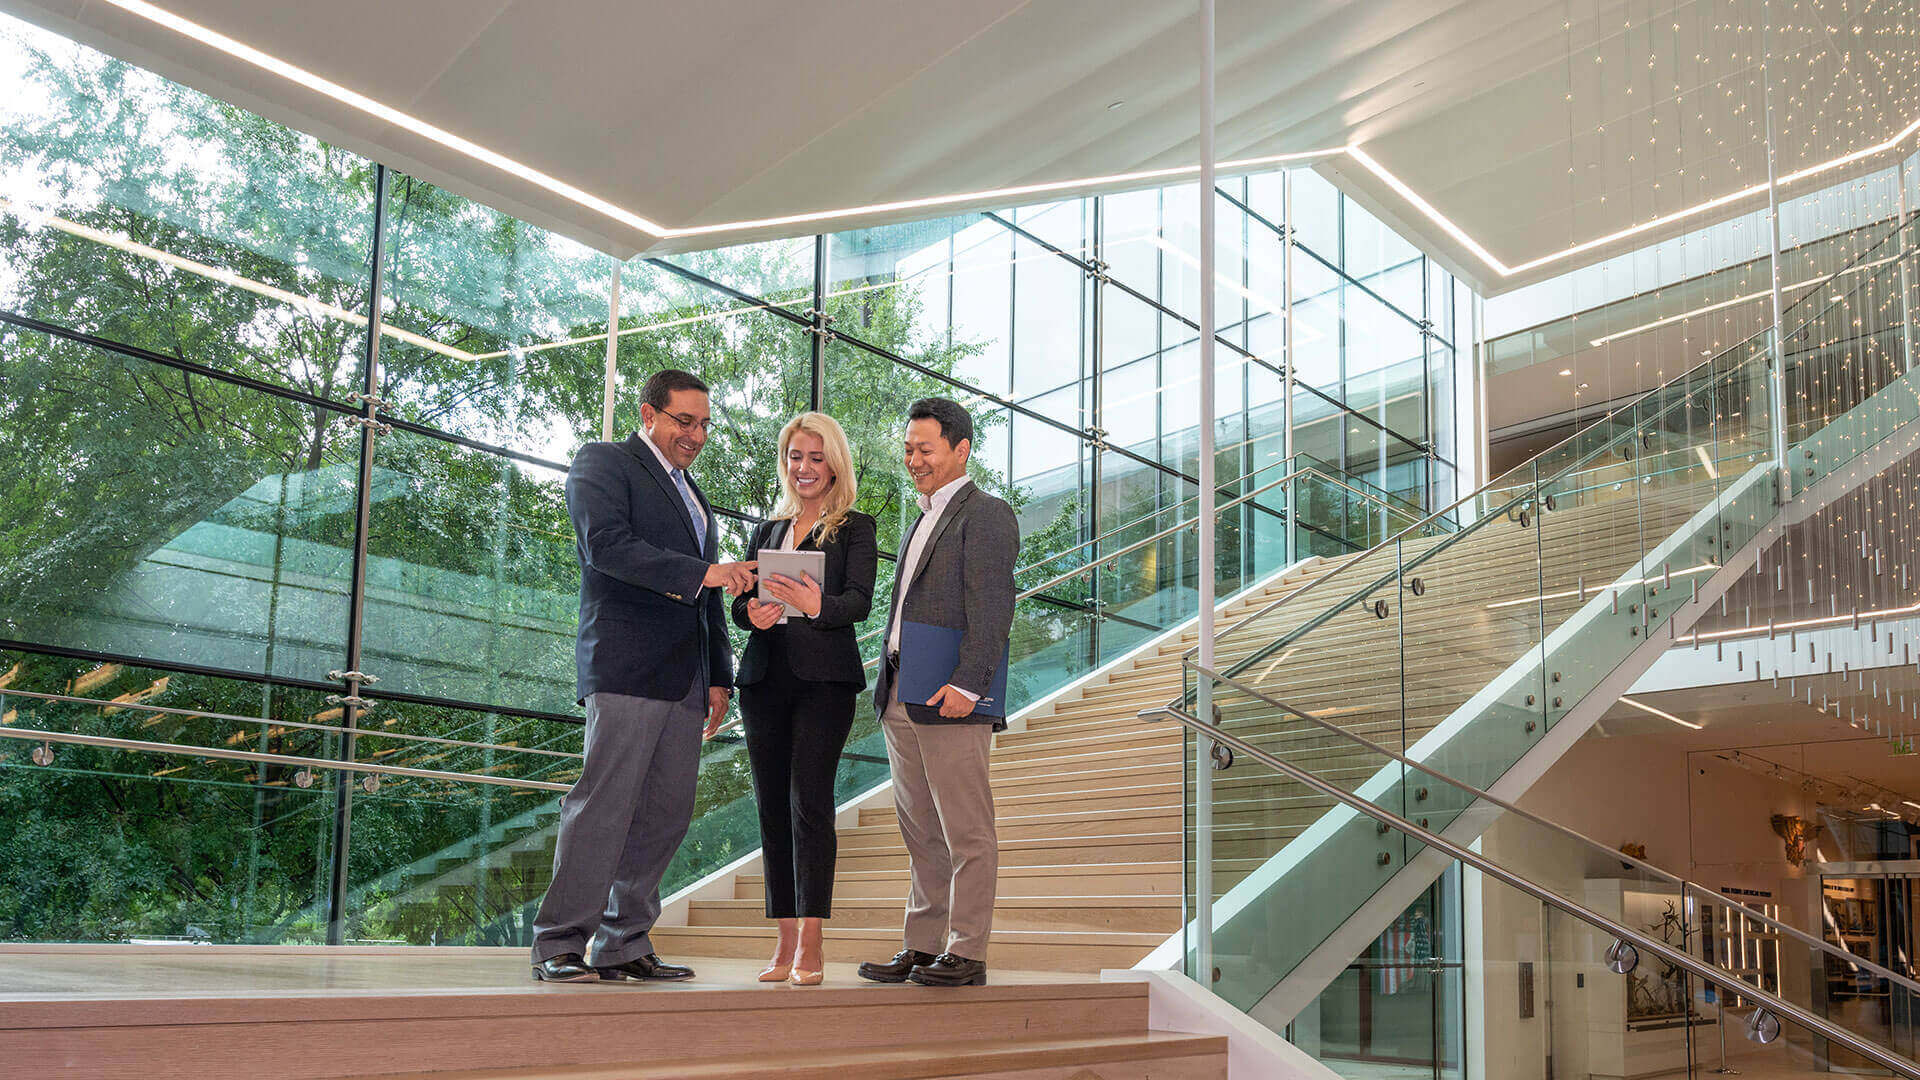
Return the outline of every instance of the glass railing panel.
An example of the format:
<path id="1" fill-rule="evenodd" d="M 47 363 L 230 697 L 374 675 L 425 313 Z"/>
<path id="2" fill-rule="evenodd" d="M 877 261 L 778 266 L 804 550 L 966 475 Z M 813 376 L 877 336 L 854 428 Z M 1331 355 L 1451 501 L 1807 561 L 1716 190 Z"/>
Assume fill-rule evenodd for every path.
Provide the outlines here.
<path id="1" fill-rule="evenodd" d="M 550 882 L 564 787 L 579 775 L 580 758 L 547 758 L 506 749 L 420 748 L 408 755 L 392 754 L 382 761 L 413 760 L 515 779 L 512 787 L 397 775 L 377 777 L 377 784 L 360 780 L 351 795 L 353 857 L 346 903 L 347 938 L 358 943 L 444 945 L 524 946 L 531 944 L 534 915 Z M 482 714 L 471 718 L 481 730 L 491 726 L 508 741 L 515 741 L 511 721 Z M 362 757 L 374 757 L 385 750 L 378 739 L 361 737 Z M 454 719 L 408 716 L 405 721 L 419 727 Z M 578 747 L 578 731 L 552 741 Z M 534 784 L 560 784 L 561 791 Z"/>
<path id="2" fill-rule="evenodd" d="M 1718 545 L 1705 553 L 1716 563 L 1724 563 L 1758 533 L 1771 515 L 1778 496 L 1777 481 L 1758 474 L 1777 469 L 1772 446 L 1775 420 L 1770 404 L 1773 399 L 1769 383 L 1774 340 L 1770 330 L 1714 361 L 1719 376 L 1713 386 L 1715 419 L 1713 448 L 1710 455 L 1720 488 Z M 1758 496 L 1752 489 L 1771 483 L 1775 488 L 1772 499 Z"/>
<path id="3" fill-rule="evenodd" d="M 1214 912 L 1216 965 L 1235 1000 L 1252 1000 L 1300 963 L 1362 906 L 1403 905 L 1430 880 L 1423 875 L 1433 859 L 1416 839 L 1384 829 L 1378 821 L 1339 803 L 1306 781 L 1244 754 L 1212 775 L 1212 866 L 1216 892 L 1227 898 Z M 1480 843 L 1571 902 L 1581 903 L 1590 880 L 1627 880 L 1643 892 L 1660 892 L 1679 904 L 1685 897 L 1680 879 L 1486 800 L 1434 769 L 1413 763 L 1346 733 L 1342 720 L 1329 717 L 1318 724 L 1229 682 L 1214 683 L 1221 729 L 1289 766 L 1458 843 Z M 1452 770 L 1501 772 L 1512 762 L 1512 749 L 1469 739 L 1446 744 Z M 1289 925 L 1284 942 L 1258 942 L 1257 953 L 1268 964 L 1235 966 L 1271 921 L 1284 915 Z M 1381 888 L 1412 892 L 1369 900 Z M 1231 891 L 1250 879 L 1261 886 L 1258 893 L 1249 885 L 1240 896 Z"/>
<path id="4" fill-rule="evenodd" d="M 1462 932 L 1460 874 L 1449 871 L 1412 902 L 1375 937 L 1366 942 L 1326 988 L 1285 1026 L 1284 1036 L 1340 1076 L 1360 1080 L 1417 1076 L 1434 1080 L 1451 1080 L 1465 1075 L 1467 1006 Z"/>
<path id="5" fill-rule="evenodd" d="M 1404 559 L 1398 604 L 1404 639 L 1400 674 L 1406 686 L 1406 727 L 1401 744 L 1382 743 L 1422 757 L 1443 746 L 1471 743 L 1490 760 L 1515 759 L 1544 735 L 1547 689 L 1541 669 L 1542 569 L 1539 507 L 1529 502 L 1514 502 L 1502 513 L 1480 519 L 1467 529 Z"/>
<path id="6" fill-rule="evenodd" d="M 1788 470 L 1798 493 L 1865 452 L 1898 427 L 1920 417 L 1920 377 L 1908 369 L 1904 324 L 1909 315 L 1901 306 L 1899 268 L 1889 263 L 1866 273 L 1843 277 L 1844 288 L 1816 303 L 1801 301 L 1795 312 L 1804 313 L 1796 331 L 1787 334 L 1787 407 L 1791 452 Z M 1911 227 L 1900 235 L 1910 245 L 1917 235 Z"/>
<path id="7" fill-rule="evenodd" d="M 1727 1075 L 1806 1076 L 1853 1072 L 1889 1076 L 1889 1069 L 1865 1060 L 1738 987 L 1743 984 L 1778 993 L 1778 973 L 1746 968 L 1738 980 L 1710 977 L 1678 966 L 1641 944 L 1623 954 L 1612 931 L 1557 906 L 1540 905 L 1555 959 L 1554 1009 L 1570 1014 L 1553 1028 L 1556 1038 L 1579 1022 L 1595 1032 L 1585 1068 L 1598 1075 L 1634 1060 L 1646 1068 L 1698 1076 Z M 1675 907 L 1665 895 L 1644 893 L 1625 883 L 1593 887 L 1585 907 L 1592 913 L 1675 950 L 1698 957 L 1712 929 L 1702 908 Z M 1479 875 L 1496 894 L 1517 891 Z"/>
<path id="8" fill-rule="evenodd" d="M 1190 850 L 1200 853 L 1211 879 L 1213 965 L 1221 974 L 1213 989 L 1240 1008 L 1249 1008 L 1344 922 L 1352 904 L 1372 895 L 1391 880 L 1400 868 L 1400 846 L 1351 813 L 1327 815 L 1332 802 L 1309 784 L 1222 751 L 1214 764 L 1229 763 L 1211 774 L 1210 792 L 1190 791 L 1189 823 L 1195 829 L 1203 810 L 1211 816 L 1211 828 L 1191 838 Z M 1263 748 L 1278 748 L 1326 782 L 1349 790 L 1367 782 L 1373 764 L 1340 738 L 1304 722 L 1227 683 L 1213 683 L 1213 706 L 1223 727 Z M 1320 855 L 1309 873 L 1300 873 L 1302 859 Z M 1346 857 L 1324 858 L 1329 848 Z M 1189 877 L 1189 890 L 1202 888 Z"/>
<path id="9" fill-rule="evenodd" d="M 579 563 L 565 501 L 565 473 L 396 429 L 376 439 L 372 475 L 362 670 L 379 677 L 378 689 L 479 705 L 577 716 L 574 651 L 579 605 Z"/>
<path id="10" fill-rule="evenodd" d="M 1247 739 L 1202 792 L 1212 828 L 1190 837 L 1216 878 L 1205 977 L 1233 1005 L 1268 1023 L 1341 1075 L 1372 1080 L 1394 1063 L 1445 1076 L 1458 1068 L 1463 1000 L 1482 1003 L 1486 1022 L 1471 1029 L 1486 1054 L 1525 1060 L 1551 1043 L 1556 1067 L 1616 1076 L 1627 1061 L 1666 1072 L 1738 1067 L 1881 1072 L 1872 1056 L 1910 1058 L 1906 1001 L 1883 998 L 1877 1012 L 1850 996 L 1845 1007 L 1860 1016 L 1835 1019 L 1806 989 L 1808 972 L 1845 963 L 1846 952 L 1825 946 L 1806 965 L 1791 954 L 1814 943 L 1790 933 L 1764 913 L 1691 886 L 1643 862 L 1461 789 L 1445 777 L 1328 731 L 1373 777 L 1352 793 L 1366 804 L 1348 805 L 1279 766 L 1322 768 L 1329 746 L 1298 726 Z M 1285 816 L 1299 799 L 1315 799 L 1332 810 L 1289 838 Z M 1257 707 L 1227 683 L 1217 691 L 1228 712 Z M 1251 872 L 1236 869 L 1260 843 L 1272 854 Z M 1796 1021 L 1794 1009 L 1835 1026 L 1823 1034 Z M 1838 980 L 1866 993 L 1872 979 Z M 1353 918 L 1324 918 L 1329 908 L 1353 912 Z M 1303 852 L 1315 830 L 1327 841 Z M 1280 980 L 1287 972 L 1312 972 L 1309 978 Z M 1211 844 L 1236 842 L 1230 857 Z"/>
<path id="11" fill-rule="evenodd" d="M 1397 664 L 1398 660 L 1398 628 L 1393 618 L 1399 555 L 1393 545 L 1383 545 L 1353 558 L 1298 597 L 1300 602 L 1285 602 L 1249 615 L 1215 642 L 1215 666 L 1239 670 L 1256 689 L 1279 685 L 1297 668 L 1303 673 L 1352 654 L 1340 651 L 1349 648 L 1380 650 L 1365 654 L 1374 659 L 1360 674 L 1398 690 Z M 1387 616 L 1381 616 L 1377 604 L 1384 604 Z"/>
<path id="12" fill-rule="evenodd" d="M 1718 919 L 1716 947 L 1723 953 L 1750 958 L 1743 965 L 1766 969 L 1769 958 L 1783 970 L 1788 987 L 1804 986 L 1812 1011 L 1874 1042 L 1912 1058 L 1920 1048 L 1920 994 L 1905 980 L 1892 979 L 1870 964 L 1911 975 L 1915 929 L 1902 913 L 1911 912 L 1919 879 L 1908 873 L 1863 873 L 1831 866 L 1821 877 L 1814 916 L 1827 949 L 1812 949 L 1792 939 L 1774 945 L 1765 938 L 1765 927 L 1741 926 L 1746 921 L 1725 913 Z M 1832 1061 L 1838 1069 L 1860 1065 L 1858 1055 L 1836 1051 Z"/>
<path id="13" fill-rule="evenodd" d="M 0 331 L 0 400 L 7 402 L 0 448 L 0 485 L 10 510 L 0 525 L 0 638 L 261 676 L 318 681 L 345 664 L 359 432 L 348 415 L 40 333 L 8 327 Z"/>
<path id="14" fill-rule="evenodd" d="M 14 853 L 0 872 L 0 917 L 11 940 L 54 942 L 164 942 L 242 944 L 325 944 L 328 874 L 333 855 L 333 816 L 340 773 L 297 765 L 0 737 L 0 849 Z M 0 651 L 0 733 L 52 732 L 147 743 L 335 759 L 338 736 L 285 722 L 335 723 L 322 693 L 116 664 Z M 112 706 L 50 701 L 27 694 L 52 694 L 120 703 Z"/>

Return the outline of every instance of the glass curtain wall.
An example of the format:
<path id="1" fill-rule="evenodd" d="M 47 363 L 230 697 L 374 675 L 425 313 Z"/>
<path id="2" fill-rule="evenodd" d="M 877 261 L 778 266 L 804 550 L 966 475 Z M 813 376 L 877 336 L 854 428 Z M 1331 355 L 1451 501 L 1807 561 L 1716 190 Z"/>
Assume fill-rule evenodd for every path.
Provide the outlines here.
<path id="1" fill-rule="evenodd" d="M 971 407 L 980 425 L 975 477 L 1019 508 L 1024 565 L 1099 542 L 1020 581 L 1031 586 L 1182 520 L 1195 493 L 1197 191 L 1173 187 L 631 261 L 614 258 L 20 22 L 0 18 L 0 78 L 19 91 L 0 107 L 0 728 L 61 734 L 62 740 L 0 738 L 0 939 L 504 944 L 521 940 L 546 881 L 559 794 L 578 773 L 580 740 L 571 660 L 578 574 L 561 481 L 580 444 L 635 428 L 638 384 L 664 365 L 693 369 L 714 385 L 715 438 L 694 471 L 718 508 L 730 554 L 778 500 L 774 439 L 793 412 L 821 407 L 848 426 L 863 496 L 889 561 L 914 506 L 897 461 L 900 418 L 912 399 L 942 393 Z M 1452 383 L 1461 286 L 1310 171 L 1229 178 L 1221 183 L 1219 474 L 1229 495 L 1277 478 L 1297 455 L 1407 514 L 1451 497 Z M 1022 604 L 1020 700 L 1031 700 L 1188 618 L 1195 553 L 1190 532 L 1129 555 Z M 757 847 L 743 757 L 723 738 L 703 758 L 696 832 L 669 877 L 671 890 Z M 1279 570 L 1290 553 L 1354 551 L 1348 529 L 1304 525 L 1290 546 L 1280 499 L 1237 506 L 1220 524 L 1222 594 Z M 841 781 L 852 792 L 885 778 L 875 733 L 857 730 Z M 1297 310 L 1294 445 L 1285 440 L 1288 295 Z M 1298 225 L 1288 259 L 1287 185 Z"/>

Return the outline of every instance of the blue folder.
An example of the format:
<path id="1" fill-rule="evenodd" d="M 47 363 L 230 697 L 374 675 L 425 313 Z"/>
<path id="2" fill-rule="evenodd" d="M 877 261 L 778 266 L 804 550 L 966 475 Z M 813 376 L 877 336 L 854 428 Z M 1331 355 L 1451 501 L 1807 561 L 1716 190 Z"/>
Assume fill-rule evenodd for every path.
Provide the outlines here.
<path id="1" fill-rule="evenodd" d="M 958 664 L 962 631 L 904 620 L 900 627 L 900 666 L 897 675 L 897 695 L 903 703 L 924 704 L 950 680 Z M 1003 651 L 1003 657 L 986 692 L 975 705 L 975 714 L 1002 718 L 1006 716 L 1008 654 Z"/>

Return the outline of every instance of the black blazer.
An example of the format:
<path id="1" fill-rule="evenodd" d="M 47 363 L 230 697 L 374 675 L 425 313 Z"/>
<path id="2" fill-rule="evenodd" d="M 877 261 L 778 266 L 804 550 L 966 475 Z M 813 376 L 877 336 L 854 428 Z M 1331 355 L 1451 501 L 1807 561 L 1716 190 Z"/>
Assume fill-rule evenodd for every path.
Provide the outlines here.
<path id="1" fill-rule="evenodd" d="M 718 521 L 697 484 L 688 484 L 710 520 L 703 544 L 696 544 L 693 522 L 677 487 L 641 434 L 633 434 L 623 443 L 591 442 L 575 454 L 564 490 L 581 566 L 579 631 L 576 645 L 577 693 L 581 701 L 599 691 L 676 702 L 683 699 L 701 677 L 711 686 L 732 687 L 733 677 L 722 590 L 702 588 L 708 567 L 717 560 Z"/>
<path id="2" fill-rule="evenodd" d="M 792 617 L 786 625 L 756 630 L 747 615 L 747 596 L 735 597 L 732 606 L 733 620 L 751 635 L 740 662 L 738 681 L 744 687 L 765 677 L 773 635 L 783 635 L 786 656 L 793 675 L 802 680 L 865 687 L 866 680 L 855 629 L 870 613 L 877 568 L 876 526 L 873 517 L 850 510 L 830 543 L 820 546 L 817 531 L 799 542 L 798 549 L 824 551 L 825 559 L 820 615 L 814 618 Z M 754 559 L 763 548 L 776 549 L 783 543 L 792 522 L 781 518 L 762 523 L 752 535 L 747 558 Z"/>

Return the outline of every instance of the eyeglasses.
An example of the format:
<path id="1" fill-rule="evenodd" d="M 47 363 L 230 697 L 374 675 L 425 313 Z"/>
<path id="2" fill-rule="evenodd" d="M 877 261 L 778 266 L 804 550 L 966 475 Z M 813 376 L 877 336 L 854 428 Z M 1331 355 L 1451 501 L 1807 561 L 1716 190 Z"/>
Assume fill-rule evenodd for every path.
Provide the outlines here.
<path id="1" fill-rule="evenodd" d="M 710 432 L 713 426 L 712 419 L 696 420 L 693 416 L 686 414 L 677 414 L 663 410 L 655 410 L 656 415 L 663 416 L 671 419 L 683 429 L 697 429 L 703 432 Z"/>

